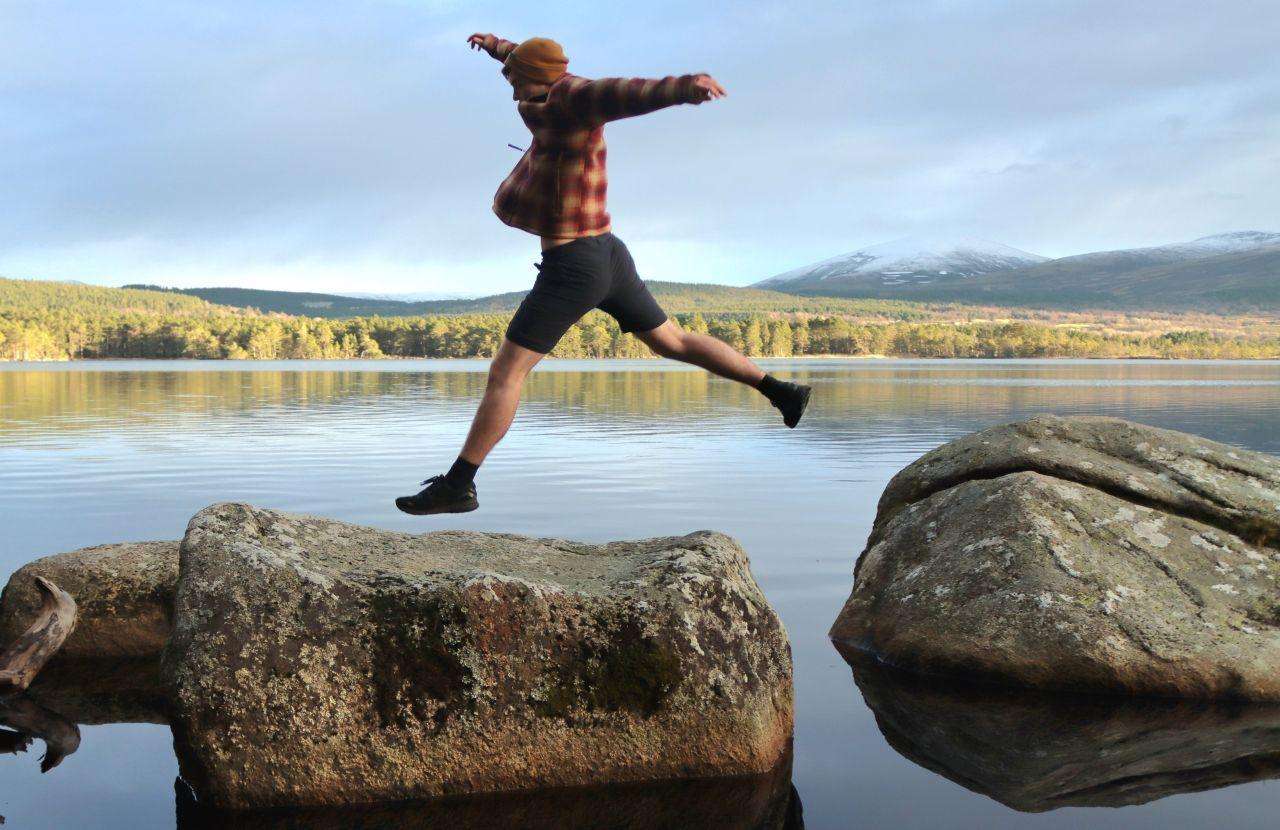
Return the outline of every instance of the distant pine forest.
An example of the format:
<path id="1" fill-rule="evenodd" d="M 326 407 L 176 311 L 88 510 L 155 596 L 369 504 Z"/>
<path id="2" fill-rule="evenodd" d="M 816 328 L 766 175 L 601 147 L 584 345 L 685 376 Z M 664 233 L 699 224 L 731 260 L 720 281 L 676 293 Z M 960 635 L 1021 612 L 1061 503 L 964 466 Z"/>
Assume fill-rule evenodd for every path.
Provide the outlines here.
<path id="1" fill-rule="evenodd" d="M 213 304 L 197 297 L 172 292 L 0 279 L 0 361 L 35 361 L 113 358 L 187 359 L 489 358 L 495 354 L 512 313 L 468 313 L 397 317 L 361 316 L 339 319 L 298 316 Z M 1280 333 L 1275 325 L 1223 324 L 1223 328 L 1177 328 L 1155 331 L 1120 331 L 1098 323 L 1015 320 L 974 322 L 921 306 L 907 315 L 899 302 L 894 314 L 914 319 L 857 319 L 855 315 L 744 309 L 670 314 L 681 329 L 710 334 L 752 357 L 829 356 L 881 356 L 934 358 L 1026 358 L 1049 357 L 1108 358 L 1280 358 Z M 633 358 L 654 356 L 645 345 L 601 311 L 592 311 L 565 334 L 550 356 L 565 358 Z"/>

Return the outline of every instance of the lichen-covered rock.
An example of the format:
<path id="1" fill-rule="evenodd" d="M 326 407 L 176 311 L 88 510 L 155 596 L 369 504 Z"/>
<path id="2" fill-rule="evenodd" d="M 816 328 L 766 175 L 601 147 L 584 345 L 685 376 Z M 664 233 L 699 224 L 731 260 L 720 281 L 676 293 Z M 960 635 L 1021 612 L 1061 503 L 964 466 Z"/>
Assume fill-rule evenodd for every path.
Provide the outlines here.
<path id="1" fill-rule="evenodd" d="M 10 643 L 32 623 L 42 603 L 33 578 L 42 575 L 74 598 L 77 606 L 75 627 L 59 651 L 59 658 L 158 658 L 170 631 L 173 598 L 178 576 L 178 541 L 153 541 L 105 544 L 44 557 L 28 563 L 13 574 L 0 597 L 0 642 Z"/>
<path id="2" fill-rule="evenodd" d="M 881 526 L 899 510 L 964 481 L 994 478 L 1021 470 L 1070 481 L 1167 513 L 1188 517 L 1225 530 L 1256 546 L 1280 546 L 1280 461 L 1272 456 L 1239 448 L 1186 433 L 1152 427 L 1112 417 L 1038 415 L 1019 422 L 1000 425 L 953 440 L 923 455 L 891 480 L 879 500 L 876 524 Z"/>
<path id="3" fill-rule="evenodd" d="M 452 794 L 767 772 L 784 753 L 792 725 L 791 655 L 784 630 L 750 575 L 746 555 L 730 537 L 711 532 L 598 545 L 497 533 L 454 531 L 406 534 L 224 502 L 195 514 L 182 543 L 174 632 L 162 660 L 180 769 L 205 804 L 226 809 L 361 803 Z"/>
<path id="4" fill-rule="evenodd" d="M 1031 686 L 1188 697 L 1280 700 L 1280 459 L 1191 436 L 1109 418 L 1037 416 L 1027 421 L 985 430 L 934 449 L 900 472 L 884 491 L 872 533 L 856 567 L 854 590 L 831 630 L 831 638 L 916 672 L 977 676 Z"/>
<path id="5" fill-rule="evenodd" d="M 1019 811 L 1040 812 L 1065 807 L 1119 807 L 1145 803 L 1175 794 L 1201 791 L 1280 777 L 1280 705 L 1065 694 L 1004 687 L 947 684 L 939 679 L 890 670 L 855 652 L 849 654 L 855 680 L 887 743 L 909 760 Z"/>

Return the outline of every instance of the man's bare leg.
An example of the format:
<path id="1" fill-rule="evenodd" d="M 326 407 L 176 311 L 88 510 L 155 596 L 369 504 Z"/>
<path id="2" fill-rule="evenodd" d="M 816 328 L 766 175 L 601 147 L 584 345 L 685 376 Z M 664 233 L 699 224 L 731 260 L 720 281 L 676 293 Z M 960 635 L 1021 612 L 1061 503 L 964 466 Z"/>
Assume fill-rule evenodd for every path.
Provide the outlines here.
<path id="1" fill-rule="evenodd" d="M 711 336 L 679 329 L 670 319 L 657 328 L 643 332 L 634 332 L 635 336 L 650 347 L 657 355 L 697 365 L 720 376 L 756 387 L 766 374 L 759 366 L 725 342 Z"/>
<path id="2" fill-rule="evenodd" d="M 545 354 L 525 348 L 505 338 L 490 365 L 485 392 L 475 415 L 460 456 L 467 462 L 479 466 L 508 430 L 514 418 L 524 382 L 530 372 Z"/>
<path id="3" fill-rule="evenodd" d="M 633 333 L 661 356 L 697 365 L 720 376 L 743 383 L 759 390 L 781 411 L 787 427 L 795 427 L 807 406 L 811 387 L 784 382 L 772 377 L 752 361 L 725 342 L 705 334 L 682 331 L 669 319 L 655 329 Z"/>
<path id="4" fill-rule="evenodd" d="M 394 502 L 401 511 L 417 515 L 450 512 L 466 512 L 479 507 L 473 479 L 479 465 L 505 434 L 514 418 L 525 378 L 544 354 L 518 345 L 505 337 L 490 365 L 485 392 L 475 415 L 462 451 L 448 472 L 423 482 L 428 486 L 416 495 L 398 497 Z"/>

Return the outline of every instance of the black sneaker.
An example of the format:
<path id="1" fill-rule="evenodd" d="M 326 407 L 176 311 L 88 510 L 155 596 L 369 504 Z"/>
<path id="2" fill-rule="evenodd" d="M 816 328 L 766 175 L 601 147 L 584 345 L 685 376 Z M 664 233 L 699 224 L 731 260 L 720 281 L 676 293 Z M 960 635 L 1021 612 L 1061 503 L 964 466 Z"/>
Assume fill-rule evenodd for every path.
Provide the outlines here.
<path id="1" fill-rule="evenodd" d="M 785 382 L 789 389 L 790 394 L 777 401 L 773 401 L 772 405 L 782 412 L 785 425 L 790 428 L 795 428 L 806 408 L 812 391 L 810 386 L 797 384 L 789 382 Z"/>
<path id="2" fill-rule="evenodd" d="M 396 497 L 395 504 L 401 511 L 415 515 L 467 512 L 478 509 L 477 493 L 474 483 L 468 484 L 465 489 L 459 489 L 450 484 L 444 475 L 440 474 L 421 482 L 428 486 L 413 496 Z"/>

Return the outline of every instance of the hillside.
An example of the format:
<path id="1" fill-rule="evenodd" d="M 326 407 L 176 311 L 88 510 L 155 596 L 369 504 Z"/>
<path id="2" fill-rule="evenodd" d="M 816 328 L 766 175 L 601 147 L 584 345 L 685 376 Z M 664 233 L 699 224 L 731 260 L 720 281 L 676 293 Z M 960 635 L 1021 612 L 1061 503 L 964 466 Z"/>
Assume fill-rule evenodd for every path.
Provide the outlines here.
<path id="1" fill-rule="evenodd" d="M 198 298 L 215 304 L 302 316 L 337 318 L 378 315 L 387 316 L 413 315 L 427 313 L 441 313 L 434 307 L 441 303 L 462 302 L 467 301 L 433 301 L 413 303 L 385 299 L 352 297 L 321 293 L 280 291 L 229 287 L 189 288 L 169 288 L 156 285 L 127 284 L 124 289 L 144 289 L 148 291 Z"/>
<path id="2" fill-rule="evenodd" d="M 1195 259 L 1139 265 L 1121 258 L 1076 257 L 1066 258 L 1015 271 L 984 276 L 962 286 L 926 289 L 909 293 L 911 299 L 921 300 L 1011 304 L 1048 308 L 1078 308 L 1141 309 L 1170 311 L 1193 310 L 1225 312 L 1280 312 L 1280 245 Z"/>
<path id="3" fill-rule="evenodd" d="M 1152 264 L 1124 255 L 1092 255 L 1064 258 L 1030 267 L 972 278 L 962 283 L 906 286 L 864 287 L 852 292 L 861 297 L 932 303 L 946 302 L 1059 310 L 1105 310 L 1231 314 L 1280 312 L 1280 245 L 1254 250 Z"/>
<path id="4" fill-rule="evenodd" d="M 240 315 L 245 313 L 244 309 L 212 303 L 200 297 L 165 291 L 107 287 L 87 285 L 83 283 L 12 279 L 0 277 L 0 310 L 12 312 L 64 312 L 87 313 L 105 312 L 132 313 L 178 317 L 204 317 L 218 315 Z"/>
<path id="5" fill-rule="evenodd" d="M 516 309 L 528 291 L 507 292 L 478 298 L 411 302 L 362 298 L 329 294 L 237 288 L 161 288 L 157 286 L 128 286 L 194 297 L 220 304 L 295 315 L 336 319 L 358 316 L 402 317 L 445 314 L 510 313 Z M 654 296 L 668 313 L 701 312 L 705 313 L 786 312 L 850 314 L 896 320 L 928 319 L 933 311 L 921 304 L 894 300 L 803 297 L 777 291 L 712 284 L 698 284 L 658 281 L 646 281 Z"/>
<path id="6" fill-rule="evenodd" d="M 1280 355 L 1280 322 L 1264 316 L 1226 318 L 1202 314 L 1084 313 L 893 301 L 795 297 L 779 292 L 659 282 L 654 288 L 679 328 L 711 335 L 750 356 L 835 355 L 887 355 L 921 357 L 1275 357 Z M 272 313 L 214 304 L 179 292 L 113 288 L 34 281 L 0 280 L 0 360 L 33 361 L 93 358 L 200 359 L 336 359 L 392 356 L 446 358 L 491 357 L 497 350 L 518 294 L 467 301 L 469 308 L 506 308 L 461 313 L 330 318 Z M 615 319 L 595 309 L 568 329 L 552 356 L 601 358 L 653 356 L 638 338 L 621 332 Z"/>

